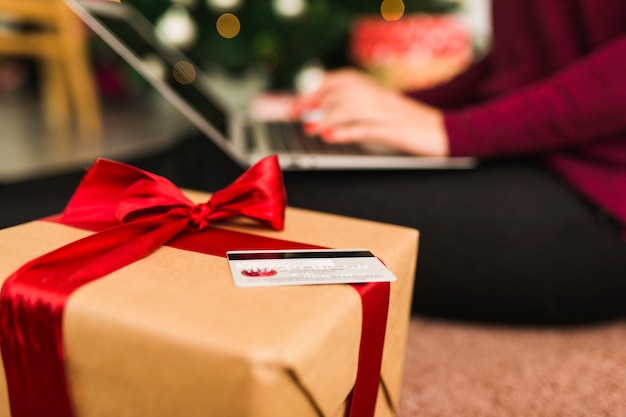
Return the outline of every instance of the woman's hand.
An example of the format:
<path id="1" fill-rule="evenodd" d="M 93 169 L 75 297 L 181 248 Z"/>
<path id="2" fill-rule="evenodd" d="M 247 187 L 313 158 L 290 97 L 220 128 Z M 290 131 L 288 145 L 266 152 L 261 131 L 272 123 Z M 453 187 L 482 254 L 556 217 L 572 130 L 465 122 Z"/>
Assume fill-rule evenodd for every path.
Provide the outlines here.
<path id="1" fill-rule="evenodd" d="M 310 135 L 319 134 L 325 141 L 335 143 L 374 142 L 412 154 L 432 156 L 448 156 L 448 141 L 443 121 L 443 115 L 439 110 L 404 96 L 399 92 L 383 87 L 367 76 L 355 70 L 341 70 L 328 73 L 317 90 L 311 94 L 300 98 L 300 106 L 303 118 L 305 132 Z M 316 114 L 315 119 L 307 120 L 307 114 Z"/>

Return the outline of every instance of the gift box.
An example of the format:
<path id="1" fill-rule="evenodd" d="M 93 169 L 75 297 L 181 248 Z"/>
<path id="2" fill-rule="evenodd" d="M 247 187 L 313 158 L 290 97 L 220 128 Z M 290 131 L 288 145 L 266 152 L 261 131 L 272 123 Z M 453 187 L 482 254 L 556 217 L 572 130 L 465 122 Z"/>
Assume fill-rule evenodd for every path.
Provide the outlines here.
<path id="1" fill-rule="evenodd" d="M 361 339 L 362 309 L 360 295 L 349 285 L 325 285 L 260 288 L 239 288 L 234 286 L 227 260 L 222 257 L 166 245 L 147 256 L 76 290 L 68 300 L 63 318 L 63 342 L 69 395 L 75 416 L 256 416 L 343 416 L 355 383 Z M 413 229 L 287 207 L 284 231 L 269 230 L 247 219 L 240 218 L 219 223 L 216 228 L 236 233 L 238 241 L 260 237 L 331 248 L 367 248 L 385 263 L 398 279 L 390 284 L 390 299 L 375 416 L 394 416 L 397 410 L 417 253 L 418 233 Z M 0 282 L 34 258 L 95 232 L 45 219 L 0 230 Z M 0 366 L 0 416 L 11 416 L 4 369 Z M 186 190 L 185 195 L 197 204 L 208 201 L 209 194 Z M 240 249 L 236 239 L 229 249 Z"/>

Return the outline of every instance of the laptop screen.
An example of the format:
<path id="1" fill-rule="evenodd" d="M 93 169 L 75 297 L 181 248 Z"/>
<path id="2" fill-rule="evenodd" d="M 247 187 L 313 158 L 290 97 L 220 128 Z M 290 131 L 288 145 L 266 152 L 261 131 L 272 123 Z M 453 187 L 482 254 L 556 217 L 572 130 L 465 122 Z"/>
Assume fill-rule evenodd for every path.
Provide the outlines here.
<path id="1" fill-rule="evenodd" d="M 198 73 L 197 66 L 175 49 L 161 43 L 155 35 L 153 27 L 141 16 L 131 16 L 137 13 L 130 9 L 126 8 L 123 13 L 109 13 L 107 9 L 124 7 L 124 5 L 114 3 L 102 2 L 109 3 L 105 6 L 90 8 L 89 12 L 94 17 L 130 51 L 141 61 L 145 64 L 156 60 L 163 68 L 163 75 L 158 78 L 163 82 L 196 112 L 210 121 L 214 128 L 220 132 L 223 137 L 228 137 L 227 130 L 227 117 L 224 111 L 215 103 L 211 101 L 207 86 L 202 85 L 202 80 Z"/>

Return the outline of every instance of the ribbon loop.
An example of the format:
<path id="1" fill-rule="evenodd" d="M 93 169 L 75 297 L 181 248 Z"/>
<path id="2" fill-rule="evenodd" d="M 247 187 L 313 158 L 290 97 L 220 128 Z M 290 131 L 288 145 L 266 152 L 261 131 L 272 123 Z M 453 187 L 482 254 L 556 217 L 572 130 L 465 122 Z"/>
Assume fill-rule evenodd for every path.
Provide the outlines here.
<path id="1" fill-rule="evenodd" d="M 278 158 L 273 160 L 265 158 L 253 166 L 229 186 L 214 193 L 209 202 L 212 212 L 209 219 L 213 221 L 220 220 L 240 215 L 259 221 L 276 230 L 282 230 L 284 226 L 284 215 L 276 216 L 275 207 L 286 207 L 286 194 L 283 190 L 282 174 L 279 169 L 275 174 L 280 176 L 280 181 L 276 181 L 270 168 L 270 164 L 278 164 Z"/>

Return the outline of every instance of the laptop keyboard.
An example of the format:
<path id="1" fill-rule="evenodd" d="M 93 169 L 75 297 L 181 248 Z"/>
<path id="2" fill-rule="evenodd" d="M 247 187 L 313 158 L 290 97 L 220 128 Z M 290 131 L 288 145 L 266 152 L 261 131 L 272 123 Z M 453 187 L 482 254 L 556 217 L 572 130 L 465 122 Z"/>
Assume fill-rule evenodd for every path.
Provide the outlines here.
<path id="1" fill-rule="evenodd" d="M 271 147 L 277 151 L 285 151 L 305 153 L 348 154 L 359 154 L 363 152 L 357 145 L 349 144 L 330 144 L 325 142 L 319 137 L 312 137 L 308 136 L 303 132 L 302 123 L 296 122 L 270 122 L 265 123 Z"/>

